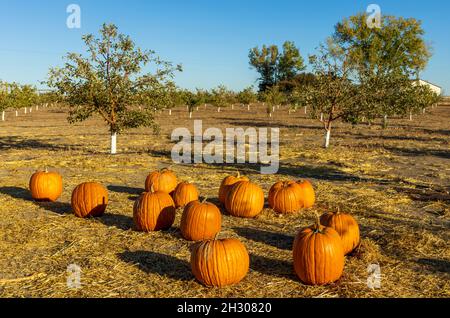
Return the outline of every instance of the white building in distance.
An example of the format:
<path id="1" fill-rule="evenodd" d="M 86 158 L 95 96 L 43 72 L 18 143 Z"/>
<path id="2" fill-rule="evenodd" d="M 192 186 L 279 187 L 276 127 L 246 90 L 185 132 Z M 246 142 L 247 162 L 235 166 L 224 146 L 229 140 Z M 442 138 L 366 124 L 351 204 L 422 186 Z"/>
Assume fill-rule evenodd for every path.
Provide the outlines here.
<path id="1" fill-rule="evenodd" d="M 440 87 L 427 81 L 420 79 L 418 81 L 419 85 L 427 86 L 434 92 L 439 96 L 443 94 L 443 89 Z"/>

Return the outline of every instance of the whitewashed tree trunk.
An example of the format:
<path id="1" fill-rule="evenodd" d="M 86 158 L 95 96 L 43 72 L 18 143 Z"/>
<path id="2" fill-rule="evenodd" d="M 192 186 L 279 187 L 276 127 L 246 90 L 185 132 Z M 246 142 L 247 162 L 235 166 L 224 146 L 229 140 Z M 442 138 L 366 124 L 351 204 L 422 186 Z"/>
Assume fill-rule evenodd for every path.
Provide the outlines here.
<path id="1" fill-rule="evenodd" d="M 18 117 L 18 110 L 16 110 L 15 113 L 16 117 Z"/>
<path id="2" fill-rule="evenodd" d="M 169 114 L 171 117 L 172 113 L 172 109 L 169 109 Z"/>
<path id="3" fill-rule="evenodd" d="M 307 106 L 305 106 L 304 109 L 304 113 L 307 114 Z"/>
<path id="4" fill-rule="evenodd" d="M 321 113 L 320 116 L 320 121 L 323 122 L 323 113 Z"/>
<path id="5" fill-rule="evenodd" d="M 232 104 L 231 107 L 232 110 L 234 110 L 234 104 Z"/>
<path id="6" fill-rule="evenodd" d="M 250 104 L 248 104 L 247 107 L 248 111 L 250 111 Z"/>
<path id="7" fill-rule="evenodd" d="M 409 120 L 412 121 L 413 121 L 413 116 L 411 111 L 410 110 L 409 116 Z"/>
<path id="8" fill-rule="evenodd" d="M 39 109 L 39 105 L 36 105 L 36 111 L 40 110 Z"/>
<path id="9" fill-rule="evenodd" d="M 423 114 L 427 113 L 426 112 L 426 109 L 424 107 L 423 109 Z"/>
<path id="10" fill-rule="evenodd" d="M 29 112 L 32 113 L 32 107 L 30 107 Z"/>
<path id="11" fill-rule="evenodd" d="M 272 113 L 275 112 L 275 106 L 273 106 L 272 109 Z"/>
<path id="12" fill-rule="evenodd" d="M 221 109 L 222 108 L 218 107 L 218 111 L 220 114 Z"/>
<path id="13" fill-rule="evenodd" d="M 288 110 L 289 116 L 291 113 L 291 109 Z"/>
<path id="14" fill-rule="evenodd" d="M 24 114 L 27 114 L 27 108 L 25 106 L 24 110 Z"/>
<path id="15" fill-rule="evenodd" d="M 2 121 L 5 121 L 5 111 L 2 111 Z"/>
<path id="16" fill-rule="evenodd" d="M 324 146 L 325 148 L 329 148 L 330 142 L 331 133 L 331 129 L 327 129 L 326 132 L 325 137 L 325 141 Z"/>
<path id="17" fill-rule="evenodd" d="M 280 109 L 280 105 L 277 105 L 277 109 Z"/>
<path id="18" fill-rule="evenodd" d="M 196 108 L 197 112 L 199 109 L 198 105 Z"/>
<path id="19" fill-rule="evenodd" d="M 204 107 L 205 110 L 207 106 L 205 102 Z"/>
<path id="20" fill-rule="evenodd" d="M 117 152 L 117 146 L 116 148 L 117 142 L 117 134 L 116 132 L 112 132 L 111 135 L 111 154 L 116 154 Z"/>
<path id="21" fill-rule="evenodd" d="M 192 111 L 190 111 L 189 114 L 189 118 L 192 118 Z"/>
<path id="22" fill-rule="evenodd" d="M 272 113 L 269 113 L 269 117 L 271 118 L 272 117 Z"/>

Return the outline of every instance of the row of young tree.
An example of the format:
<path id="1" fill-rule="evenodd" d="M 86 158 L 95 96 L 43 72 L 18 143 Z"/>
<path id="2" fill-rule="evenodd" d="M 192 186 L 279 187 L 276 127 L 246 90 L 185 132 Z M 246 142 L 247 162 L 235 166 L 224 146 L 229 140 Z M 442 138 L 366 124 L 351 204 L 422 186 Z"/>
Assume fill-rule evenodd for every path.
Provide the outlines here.
<path id="1" fill-rule="evenodd" d="M 57 98 L 56 94 L 51 92 L 42 93 L 38 93 L 38 90 L 34 87 L 30 85 L 21 85 L 17 83 L 9 83 L 4 81 L 0 81 L 0 112 L 2 121 L 6 121 L 6 112 L 10 110 L 15 111 L 16 118 L 23 109 L 24 115 L 32 111 L 33 107 L 39 107 L 39 105 L 46 106 L 56 102 Z"/>

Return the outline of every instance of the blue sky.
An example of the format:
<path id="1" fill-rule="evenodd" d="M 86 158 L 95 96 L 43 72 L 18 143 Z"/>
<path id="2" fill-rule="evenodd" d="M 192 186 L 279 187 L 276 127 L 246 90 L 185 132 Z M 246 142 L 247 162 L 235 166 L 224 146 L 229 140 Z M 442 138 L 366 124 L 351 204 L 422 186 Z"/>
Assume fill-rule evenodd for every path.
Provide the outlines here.
<path id="1" fill-rule="evenodd" d="M 370 3 L 378 3 L 383 13 L 412 17 L 422 20 L 428 42 L 432 45 L 434 55 L 422 77 L 441 86 L 450 93 L 450 2 L 446 0 L 388 0 L 384 1 L 376 0 L 367 1 L 355 0 L 318 0 L 314 1 L 292 0 L 130 0 L 126 1 L 112 0 L 0 0 L 0 79 L 38 85 L 39 81 L 45 79 L 50 66 L 60 65 L 65 52 L 82 52 L 81 34 L 97 32 L 103 22 L 115 23 L 121 32 L 130 35 L 140 47 L 154 50 L 164 59 L 183 65 L 185 71 L 176 76 L 177 85 L 187 88 L 209 88 L 222 84 L 236 90 L 256 83 L 257 74 L 248 66 L 248 50 L 252 47 L 264 44 L 281 44 L 286 40 L 294 41 L 305 58 L 314 51 L 317 46 L 333 32 L 334 25 L 343 18 L 365 10 Z M 66 27 L 66 8 L 73 2 L 81 7 L 81 29 L 70 29 Z"/>

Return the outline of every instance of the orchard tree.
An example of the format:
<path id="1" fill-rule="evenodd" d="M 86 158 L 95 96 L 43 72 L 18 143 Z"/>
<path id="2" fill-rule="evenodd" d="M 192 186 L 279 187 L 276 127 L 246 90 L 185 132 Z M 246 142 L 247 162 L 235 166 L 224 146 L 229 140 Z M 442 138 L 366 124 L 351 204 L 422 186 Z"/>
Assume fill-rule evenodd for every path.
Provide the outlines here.
<path id="1" fill-rule="evenodd" d="M 305 69 L 304 61 L 300 53 L 299 49 L 295 46 L 294 42 L 286 41 L 281 52 L 277 45 L 263 45 L 261 49 L 257 47 L 251 49 L 249 53 L 249 64 L 260 74 L 259 83 L 259 91 L 263 92 L 282 81 L 289 81 Z"/>
<path id="2" fill-rule="evenodd" d="M 306 101 L 310 104 L 312 109 L 311 114 L 312 118 L 321 118 L 325 131 L 325 148 L 329 148 L 332 126 L 333 122 L 344 117 L 357 115 L 358 111 L 358 99 L 357 88 L 350 79 L 351 71 L 346 60 L 346 56 L 338 54 L 331 48 L 322 45 L 317 55 L 310 56 L 310 63 L 315 75 L 315 79 L 312 84 L 306 87 L 305 89 L 298 92 L 300 100 Z"/>
<path id="3" fill-rule="evenodd" d="M 401 104 L 409 99 L 398 93 L 402 91 L 412 94 L 410 80 L 419 77 L 420 72 L 425 68 L 431 56 L 430 49 L 425 40 L 421 22 L 415 19 L 390 16 L 382 16 L 380 28 L 371 28 L 367 22 L 368 16 L 364 13 L 347 18 L 337 24 L 331 40 L 340 51 L 347 56 L 347 62 L 353 70 L 355 80 L 359 83 L 364 100 L 360 101 L 369 122 L 375 117 L 381 115 L 383 119 L 383 128 L 387 127 L 387 120 L 388 116 L 401 113 L 406 109 L 412 107 L 413 104 Z"/>
<path id="4" fill-rule="evenodd" d="M 264 92 L 261 96 L 266 106 L 267 113 L 271 118 L 273 112 L 275 108 L 276 107 L 284 103 L 285 99 L 286 99 L 285 95 L 281 92 L 278 86 L 272 86 L 272 87 Z"/>
<path id="5" fill-rule="evenodd" d="M 364 13 L 347 18 L 337 24 L 332 39 L 348 56 L 348 61 L 357 72 L 359 80 L 376 76 L 389 75 L 393 73 L 400 73 L 408 75 L 413 74 L 417 74 L 425 68 L 431 56 L 430 49 L 426 43 L 424 37 L 424 30 L 422 29 L 421 22 L 413 18 L 406 18 L 382 15 L 381 28 L 371 28 L 367 23 L 368 15 Z"/>
<path id="6" fill-rule="evenodd" d="M 100 30 L 99 38 L 91 34 L 83 36 L 83 40 L 87 48 L 86 54 L 69 53 L 66 57 L 66 64 L 61 68 L 52 68 L 49 73 L 48 86 L 55 89 L 64 97 L 64 101 L 70 106 L 68 121 L 71 123 L 83 121 L 95 114 L 101 116 L 108 125 L 111 136 L 111 154 L 116 154 L 116 146 L 117 134 L 130 128 L 145 127 L 157 127 L 154 118 L 154 110 L 156 106 L 163 108 L 167 106 L 159 103 L 159 101 L 164 102 L 164 94 L 160 93 L 172 80 L 176 70 L 181 71 L 181 67 L 161 60 L 153 51 L 144 51 L 137 47 L 130 37 L 119 33 L 117 27 L 112 24 L 104 24 Z M 156 70 L 152 73 L 143 73 L 143 69 L 150 64 Z M 158 102 L 153 98 L 155 95 L 159 98 Z M 135 106 L 145 106 L 140 109 Z"/>
<path id="7" fill-rule="evenodd" d="M 11 108 L 10 86 L 8 83 L 0 81 L 0 108 L 1 118 L 3 122 L 5 119 L 5 112 L 10 106 Z"/>
<path id="8" fill-rule="evenodd" d="M 11 107 L 17 110 L 24 108 L 24 113 L 28 113 L 28 109 L 35 105 L 38 101 L 38 96 L 36 88 L 30 85 L 20 85 L 16 83 L 12 83 L 10 86 L 10 99 Z"/>
<path id="9" fill-rule="evenodd" d="M 189 117 L 192 118 L 192 114 L 194 110 L 195 109 L 201 105 L 206 103 L 206 96 L 203 90 L 197 89 L 196 92 L 192 92 L 188 90 L 183 91 L 181 95 L 182 97 L 183 102 L 187 105 L 189 113 Z"/>
<path id="10" fill-rule="evenodd" d="M 221 85 L 216 88 L 212 89 L 211 94 L 211 103 L 215 106 L 217 107 L 218 112 L 220 112 L 221 108 L 227 107 L 232 99 L 231 96 L 234 93 L 229 90 L 223 85 Z"/>
<path id="11" fill-rule="evenodd" d="M 253 86 L 251 86 L 246 88 L 241 91 L 236 95 L 237 101 L 245 106 L 247 106 L 247 109 L 250 110 L 250 106 L 251 104 L 256 102 L 257 100 L 257 96 L 254 92 L 253 90 Z"/>

